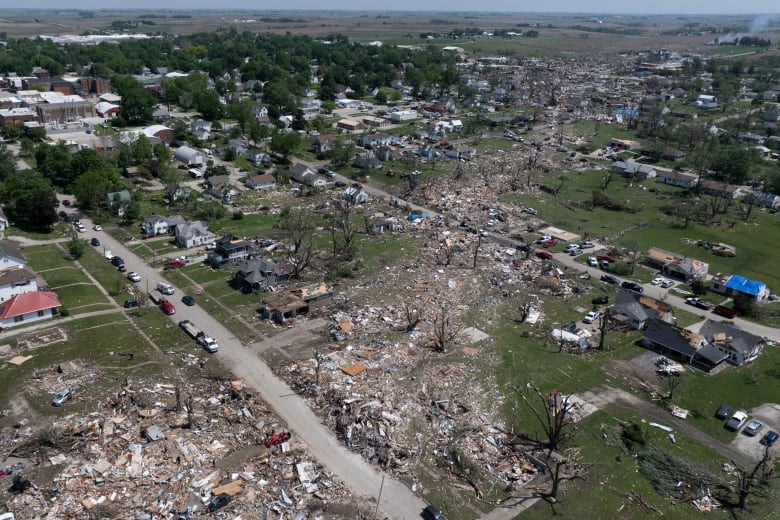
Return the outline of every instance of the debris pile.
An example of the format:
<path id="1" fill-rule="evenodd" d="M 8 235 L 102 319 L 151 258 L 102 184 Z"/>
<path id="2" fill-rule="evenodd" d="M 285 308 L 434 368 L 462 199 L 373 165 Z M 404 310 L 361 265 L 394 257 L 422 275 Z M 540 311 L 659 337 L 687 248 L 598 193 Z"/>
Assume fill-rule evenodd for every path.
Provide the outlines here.
<path id="1" fill-rule="evenodd" d="M 218 381 L 199 378 L 185 383 L 136 382 L 128 379 L 99 397 L 85 390 L 74 392 L 74 401 L 66 406 L 81 408 L 90 404 L 88 413 L 72 413 L 44 427 L 4 428 L 0 442 L 4 453 L 28 461 L 22 474 L 32 485 L 7 497 L 8 508 L 21 520 L 44 517 L 75 518 L 90 514 L 105 517 L 147 514 L 163 518 L 182 518 L 217 506 L 230 513 L 254 519 L 273 511 L 276 515 L 318 514 L 332 504 L 351 504 L 351 491 L 315 462 L 307 450 L 240 381 Z M 38 374 L 32 381 L 45 383 L 45 390 L 58 387 Z M 55 384 L 75 384 L 72 379 Z M 214 500 L 224 494 L 232 498 Z"/>

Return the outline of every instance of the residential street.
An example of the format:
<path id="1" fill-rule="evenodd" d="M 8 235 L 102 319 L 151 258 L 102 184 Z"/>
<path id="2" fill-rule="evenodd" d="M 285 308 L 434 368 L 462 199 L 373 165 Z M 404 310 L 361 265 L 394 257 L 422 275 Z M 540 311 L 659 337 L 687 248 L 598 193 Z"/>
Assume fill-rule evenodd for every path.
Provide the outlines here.
<path id="1" fill-rule="evenodd" d="M 309 448 L 319 461 L 367 501 L 376 500 L 381 486 L 380 517 L 396 520 L 407 520 L 418 518 L 426 503 L 402 483 L 386 475 L 382 486 L 383 474 L 365 461 L 361 456 L 348 450 L 320 421 L 303 400 L 285 383 L 274 375 L 270 369 L 260 358 L 247 348 L 217 320 L 197 305 L 188 307 L 179 302 L 183 292 L 177 288 L 171 300 L 176 306 L 176 314 L 170 317 L 174 323 L 187 318 L 219 340 L 220 349 L 216 355 L 225 366 L 257 392 L 288 426 L 294 436 L 298 436 Z M 142 277 L 141 287 L 147 280 L 152 288 L 161 277 L 159 271 L 148 266 L 145 262 L 108 234 L 91 230 L 92 222 L 88 219 L 80 219 L 90 231 L 85 238 L 98 237 L 105 248 L 124 258 L 128 271 L 137 271 Z M 160 312 L 156 307 L 148 312 Z"/>

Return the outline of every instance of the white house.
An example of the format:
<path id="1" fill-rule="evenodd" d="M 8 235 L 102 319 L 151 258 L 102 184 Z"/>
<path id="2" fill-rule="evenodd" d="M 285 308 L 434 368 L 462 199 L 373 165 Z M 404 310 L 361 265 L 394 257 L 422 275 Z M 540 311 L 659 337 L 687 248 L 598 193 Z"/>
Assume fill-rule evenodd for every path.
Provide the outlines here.
<path id="1" fill-rule="evenodd" d="M 274 187 L 276 183 L 276 179 L 270 171 L 265 173 L 256 175 L 248 176 L 245 181 L 245 185 L 250 189 L 257 190 L 269 189 Z"/>
<path id="2" fill-rule="evenodd" d="M 6 269 L 0 271 L 0 302 L 4 302 L 19 294 L 30 292 L 34 292 L 38 290 L 37 279 L 37 275 L 28 269 L 22 268 Z"/>
<path id="3" fill-rule="evenodd" d="M 50 319 L 57 314 L 57 310 L 61 304 L 57 297 L 56 293 L 49 291 L 35 291 L 14 296 L 7 301 L 0 303 L 0 327 L 5 328 L 17 326 L 32 322 Z"/>
<path id="4" fill-rule="evenodd" d="M 174 230 L 174 228 L 185 223 L 184 217 L 176 216 L 165 217 L 153 214 L 145 219 L 142 224 L 142 230 L 145 235 L 154 235 L 167 234 Z"/>
<path id="5" fill-rule="evenodd" d="M 390 112 L 390 118 L 393 123 L 398 123 L 415 120 L 419 117 L 417 112 L 412 110 L 402 110 L 398 111 Z"/>
<path id="6" fill-rule="evenodd" d="M 355 205 L 359 205 L 365 203 L 368 199 L 368 194 L 363 190 L 354 186 L 349 186 L 342 192 L 342 199 L 350 203 Z"/>
<path id="7" fill-rule="evenodd" d="M 293 180 L 306 185 L 314 187 L 323 187 L 326 185 L 326 181 L 316 173 L 313 169 L 302 163 L 296 163 L 292 168 L 291 173 L 291 177 Z"/>
<path id="8" fill-rule="evenodd" d="M 175 229 L 176 241 L 177 246 L 183 248 L 189 248 L 214 244 L 216 241 L 216 235 L 208 230 L 206 222 L 198 221 L 177 225 Z"/>

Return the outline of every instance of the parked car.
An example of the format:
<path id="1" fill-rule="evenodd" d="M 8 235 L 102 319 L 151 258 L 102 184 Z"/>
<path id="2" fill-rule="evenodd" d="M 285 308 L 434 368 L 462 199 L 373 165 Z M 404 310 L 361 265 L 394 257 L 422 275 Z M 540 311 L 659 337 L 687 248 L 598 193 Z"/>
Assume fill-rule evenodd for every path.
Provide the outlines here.
<path id="1" fill-rule="evenodd" d="M 731 408 L 729 405 L 725 404 L 721 404 L 717 410 L 714 416 L 718 419 L 723 420 L 727 418 L 731 412 Z"/>
<path id="2" fill-rule="evenodd" d="M 192 296 L 188 295 L 183 295 L 181 302 L 188 306 L 192 306 L 195 305 L 195 300 Z"/>
<path id="3" fill-rule="evenodd" d="M 551 253 L 547 251 L 539 250 L 535 252 L 535 256 L 541 259 L 546 260 L 551 260 L 553 257 Z"/>
<path id="4" fill-rule="evenodd" d="M 643 291 L 643 287 L 639 284 L 635 282 L 628 281 L 624 281 L 623 283 L 622 281 L 621 287 L 638 293 L 642 293 Z"/>
<path id="5" fill-rule="evenodd" d="M 580 249 L 579 245 L 575 244 L 570 244 L 565 247 L 564 252 L 570 253 L 572 250 L 578 250 Z"/>
<path id="6" fill-rule="evenodd" d="M 747 416 L 746 412 L 742 411 L 736 411 L 732 416 L 725 424 L 725 428 L 733 431 L 737 431 L 744 425 L 747 420 Z"/>
<path id="7" fill-rule="evenodd" d="M 549 248 L 554 246 L 558 243 L 557 242 L 555 239 L 551 239 L 543 242 L 541 243 L 542 247 L 547 248 Z"/>
<path id="8" fill-rule="evenodd" d="M 437 508 L 432 505 L 427 505 L 423 511 L 422 515 L 425 520 L 446 520 L 446 518 Z"/>
<path id="9" fill-rule="evenodd" d="M 52 406 L 58 407 L 63 405 L 70 399 L 72 394 L 70 388 L 64 388 L 57 393 L 54 397 L 51 402 Z"/>
<path id="10" fill-rule="evenodd" d="M 92 246 L 97 247 L 101 246 L 100 245 L 100 240 L 94 237 L 93 237 L 90 242 Z"/>
<path id="11" fill-rule="evenodd" d="M 743 431 L 744 434 L 751 436 L 757 435 L 759 431 L 763 428 L 764 424 L 760 420 L 756 419 L 753 419 L 748 422 Z"/>
<path id="12" fill-rule="evenodd" d="M 766 446 L 771 447 L 777 440 L 780 436 L 777 432 L 773 431 L 769 431 L 763 437 L 760 442 Z"/>
<path id="13" fill-rule="evenodd" d="M 552 239 L 553 238 L 549 235 L 541 235 L 536 241 L 536 243 L 541 244 L 546 241 L 548 241 Z"/>
<path id="14" fill-rule="evenodd" d="M 661 277 L 656 277 L 651 281 L 651 285 L 659 285 L 665 280 Z"/>
<path id="15" fill-rule="evenodd" d="M 117 256 L 112 256 L 111 261 L 112 265 L 119 267 L 124 265 L 124 261 L 121 257 Z"/>
<path id="16" fill-rule="evenodd" d="M 608 303 L 609 301 L 609 297 L 605 295 L 603 295 L 592 299 L 592 304 L 597 305 L 603 305 Z"/>
<path id="17" fill-rule="evenodd" d="M 590 324 L 594 322 L 599 316 L 599 311 L 594 310 L 590 310 L 583 319 L 582 321 L 587 324 Z"/>
<path id="18" fill-rule="evenodd" d="M 134 299 L 128 299 L 123 303 L 124 308 L 132 308 L 140 306 L 138 300 Z"/>
<path id="19" fill-rule="evenodd" d="M 164 301 L 160 302 L 160 307 L 165 314 L 167 315 L 171 315 L 175 314 L 175 308 L 173 304 L 169 301 L 167 300 L 162 300 Z"/>
<path id="20" fill-rule="evenodd" d="M 592 267 L 598 267 L 598 263 L 597 259 L 593 256 L 589 256 L 587 260 L 588 265 Z"/>
<path id="21" fill-rule="evenodd" d="M 346 187 L 346 183 L 341 181 L 336 181 L 334 184 L 334 186 L 338 188 L 345 187 Z"/>
<path id="22" fill-rule="evenodd" d="M 127 277 L 130 281 L 135 282 L 140 282 L 141 278 L 139 274 L 135 272 L 128 272 Z"/>
<path id="23" fill-rule="evenodd" d="M 619 279 L 614 276 L 607 274 L 605 274 L 600 277 L 601 282 L 602 281 L 611 284 L 616 285 L 620 283 Z"/>
<path id="24" fill-rule="evenodd" d="M 76 228 L 79 233 L 83 233 L 86 232 L 86 228 L 83 224 L 79 223 L 77 225 L 76 223 Z"/>
<path id="25" fill-rule="evenodd" d="M 67 199 L 65 199 L 62 201 L 62 205 L 66 207 L 70 207 L 71 205 L 71 201 Z"/>
<path id="26" fill-rule="evenodd" d="M 538 213 L 539 212 L 535 209 L 531 207 L 527 207 L 522 210 L 522 212 L 523 212 L 530 215 L 537 215 Z"/>
<path id="27" fill-rule="evenodd" d="M 688 304 L 697 307 L 701 309 L 708 310 L 712 308 L 713 304 L 697 297 L 689 297 L 684 300 Z"/>
<path id="28" fill-rule="evenodd" d="M 562 326 L 562 330 L 569 332 L 573 332 L 576 330 L 577 326 L 576 327 L 576 322 L 572 321 L 567 323 Z"/>
<path id="29" fill-rule="evenodd" d="M 209 503 L 207 507 L 207 512 L 214 512 L 224 507 L 229 504 L 232 500 L 231 496 L 227 494 L 223 493 L 214 497 Z"/>
<path id="30" fill-rule="evenodd" d="M 580 249 L 586 249 L 595 248 L 595 243 L 594 243 L 590 241 L 586 241 L 579 244 Z"/>
<path id="31" fill-rule="evenodd" d="M 733 309 L 729 308 L 722 305 L 716 305 L 712 310 L 713 313 L 726 318 L 731 319 L 735 317 L 738 313 Z"/>
<path id="32" fill-rule="evenodd" d="M 96 224 L 91 228 L 95 231 L 102 231 L 102 226 L 97 224 Z"/>
<path id="33" fill-rule="evenodd" d="M 664 279 L 663 282 L 661 282 L 660 286 L 663 288 L 668 288 L 672 287 L 675 283 L 674 281 L 668 279 Z"/>
<path id="34" fill-rule="evenodd" d="M 185 266 L 186 262 L 182 260 L 177 259 L 168 262 L 163 266 L 163 270 L 171 270 L 180 268 Z"/>

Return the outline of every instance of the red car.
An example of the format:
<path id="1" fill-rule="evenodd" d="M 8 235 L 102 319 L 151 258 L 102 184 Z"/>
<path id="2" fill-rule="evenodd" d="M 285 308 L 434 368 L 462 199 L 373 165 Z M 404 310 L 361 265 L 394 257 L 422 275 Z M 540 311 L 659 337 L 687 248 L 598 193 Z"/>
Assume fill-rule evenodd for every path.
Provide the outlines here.
<path id="1" fill-rule="evenodd" d="M 181 260 L 173 260 L 171 261 L 166 263 L 163 268 L 164 270 L 168 270 L 177 269 L 185 266 L 186 264 L 187 263 Z"/>
<path id="2" fill-rule="evenodd" d="M 175 308 L 173 304 L 169 301 L 168 300 L 164 300 L 160 302 L 160 307 L 166 315 L 171 315 L 175 314 Z"/>
<path id="3" fill-rule="evenodd" d="M 555 246 L 557 243 L 557 241 L 553 239 L 552 239 L 542 242 L 541 246 L 545 248 L 549 248 Z"/>
<path id="4" fill-rule="evenodd" d="M 535 254 L 538 258 L 545 260 L 549 260 L 553 258 L 552 254 L 550 252 L 546 251 L 536 251 Z"/>

